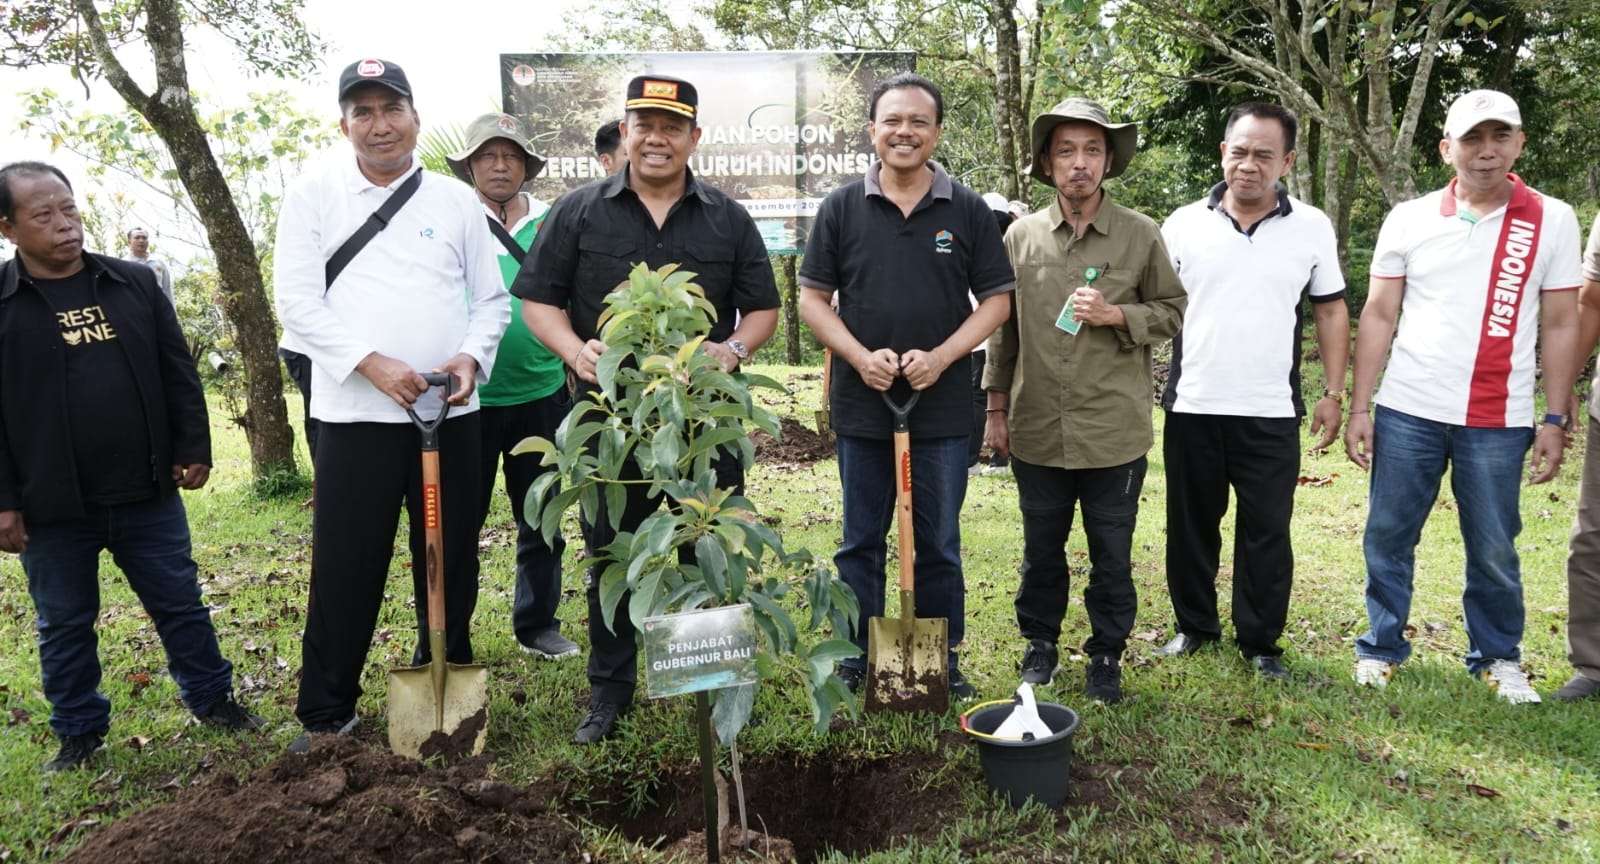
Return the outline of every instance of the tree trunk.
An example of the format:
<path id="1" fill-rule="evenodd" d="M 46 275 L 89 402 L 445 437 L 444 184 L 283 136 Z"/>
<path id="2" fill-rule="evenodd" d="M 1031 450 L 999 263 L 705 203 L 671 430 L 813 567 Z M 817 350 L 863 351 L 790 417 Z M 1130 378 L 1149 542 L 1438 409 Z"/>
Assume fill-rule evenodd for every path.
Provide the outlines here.
<path id="1" fill-rule="evenodd" d="M 1015 15 L 1015 0 L 993 0 L 990 10 L 990 22 L 996 38 L 996 56 L 994 66 L 995 90 L 994 115 L 999 138 L 1001 161 L 1004 168 L 1000 185 L 1008 199 L 1020 198 L 1019 169 L 1019 153 L 1030 145 L 1018 140 L 1016 117 L 1021 110 L 1019 104 L 1021 90 L 1017 75 L 1020 68 L 1017 26 Z"/>
<path id="2" fill-rule="evenodd" d="M 798 365 L 802 362 L 801 323 L 798 311 L 797 255 L 785 255 L 781 257 L 783 272 L 783 311 L 786 347 L 786 360 L 791 365 Z"/>

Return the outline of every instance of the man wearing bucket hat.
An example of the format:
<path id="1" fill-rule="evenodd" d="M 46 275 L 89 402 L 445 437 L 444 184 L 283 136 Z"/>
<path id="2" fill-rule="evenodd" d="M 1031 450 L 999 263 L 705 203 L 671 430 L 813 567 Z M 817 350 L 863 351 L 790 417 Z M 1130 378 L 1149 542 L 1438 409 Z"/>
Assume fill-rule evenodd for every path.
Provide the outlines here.
<path id="1" fill-rule="evenodd" d="M 1237 645 L 1259 675 L 1272 680 L 1288 679 L 1277 642 L 1286 622 L 1294 569 L 1289 527 L 1300 465 L 1300 418 L 1307 413 L 1300 382 L 1301 298 L 1311 299 L 1327 385 L 1313 409 L 1312 431 L 1321 450 L 1335 441 L 1341 425 L 1349 328 L 1334 225 L 1322 211 L 1291 196 L 1277 181 L 1293 167 L 1298 123 L 1293 113 L 1274 103 L 1249 102 L 1231 110 L 1220 150 L 1224 179 L 1206 197 L 1178 209 L 1163 224 L 1163 235 L 1189 299 L 1182 331 L 1176 340 L 1161 405 L 1167 411 L 1162 445 L 1167 483 L 1166 572 L 1179 633 L 1159 652 L 1166 656 L 1184 656 L 1222 638 L 1215 586 L 1221 545 L 1219 525 L 1228 507 L 1230 486 L 1236 499 L 1232 616 Z"/>
<path id="2" fill-rule="evenodd" d="M 1568 655 L 1574 674 L 1553 696 L 1559 701 L 1568 702 L 1600 697 L 1600 386 L 1593 386 L 1587 408 L 1590 420 L 1579 491 L 1578 509 L 1571 537 L 1566 571 L 1568 588 Z M 1575 362 L 1581 370 L 1600 339 L 1600 216 L 1591 228 L 1583 256 L 1583 284 L 1579 293 L 1580 330 Z"/>
<path id="3" fill-rule="evenodd" d="M 595 387 L 597 362 L 607 347 L 597 337 L 605 299 L 640 261 L 654 269 L 676 262 L 697 275 L 695 280 L 718 313 L 702 349 L 732 372 L 774 333 L 780 300 L 765 246 L 753 219 L 743 207 L 696 177 L 687 164 L 701 135 L 697 91 L 691 82 L 665 75 L 636 76 L 628 85 L 621 131 L 628 162 L 622 171 L 567 193 L 551 209 L 511 290 L 522 301 L 522 313 L 534 335 L 564 360 L 586 387 Z M 599 572 L 591 567 L 587 586 L 591 706 L 574 735 L 574 743 L 589 744 L 610 736 L 620 715 L 631 705 L 637 679 L 635 630 L 627 613 L 627 594 L 617 605 L 619 612 L 609 626 L 599 595 Z M 660 504 L 662 496 L 632 483 L 618 530 L 632 533 Z M 713 463 L 719 486 L 742 491 L 744 478 L 740 460 L 723 453 Z M 595 524 L 582 523 L 586 547 L 592 553 L 615 540 L 603 504 Z"/>
<path id="4" fill-rule="evenodd" d="M 1021 663 L 1024 682 L 1048 685 L 1058 668 L 1058 642 L 1070 587 L 1065 548 L 1075 507 L 1081 505 L 1092 567 L 1084 597 L 1091 633 L 1083 648 L 1090 657 L 1085 693 L 1106 704 L 1121 700 L 1120 659 L 1133 625 L 1137 602 L 1131 572 L 1132 539 L 1148 453 L 1153 441 L 1151 348 L 1178 333 L 1186 300 L 1154 220 L 1111 201 L 1101 183 L 1124 172 L 1136 153 L 1137 131 L 1133 123 L 1112 123 L 1100 104 L 1071 97 L 1035 120 L 1032 129 L 1033 178 L 1055 190 L 1055 204 L 1016 221 L 1004 241 L 1019 278 L 1011 316 L 990 339 L 984 381 L 989 393 L 986 441 L 999 453 L 1009 453 L 1018 487 L 1024 534 L 1022 580 L 1015 602 L 1021 634 L 1027 643 Z"/>
<path id="5" fill-rule="evenodd" d="M 284 199 L 275 243 L 274 294 L 285 333 L 312 361 L 311 415 L 322 423 L 314 459 L 318 484 L 313 523 L 312 572 L 296 715 L 307 732 L 347 732 L 355 726 L 361 675 L 383 599 L 400 509 L 407 510 L 412 561 L 424 562 L 424 511 L 419 434 L 406 410 L 433 417 L 441 406 L 420 373 L 449 372 L 456 383 L 449 417 L 438 428 L 443 513 L 470 514 L 477 510 L 481 436 L 476 387 L 488 380 L 510 312 L 482 204 L 468 187 L 424 171 L 414 152 L 420 123 L 405 73 L 389 60 L 365 59 L 346 67 L 339 79 L 340 128 L 354 150 L 292 184 Z M 472 661 L 469 624 L 477 594 L 478 548 L 475 518 L 443 519 L 447 660 L 464 664 Z M 427 661 L 425 571 L 417 565 L 412 579 L 419 622 L 418 661 Z M 308 734 L 290 746 L 295 753 L 309 748 Z"/>
<path id="6" fill-rule="evenodd" d="M 559 535 L 548 546 L 539 530 L 526 521 L 523 504 L 528 490 L 541 471 L 537 454 L 512 455 L 517 443 L 531 436 L 551 438 L 571 407 L 563 362 L 534 337 L 520 317 L 520 300 L 511 297 L 512 317 L 500 343 L 492 376 L 479 390 L 482 443 L 478 517 L 479 531 L 488 515 L 497 472 L 503 459 L 506 489 L 517 530 L 512 626 L 522 651 L 548 660 L 577 655 L 579 646 L 562 635 L 555 613 L 561 597 L 561 559 L 565 546 Z M 521 118 L 493 112 L 476 118 L 468 128 L 464 147 L 446 157 L 452 173 L 473 187 L 487 212 L 487 223 L 498 242 L 498 263 L 504 281 L 509 288 L 549 208 L 522 188 L 546 163 L 530 146 L 530 136 Z"/>
<path id="7" fill-rule="evenodd" d="M 1345 438 L 1349 459 L 1371 472 L 1365 541 L 1367 632 L 1355 641 L 1357 684 L 1383 688 L 1411 650 L 1405 632 L 1412 594 L 1415 549 L 1449 464 L 1465 551 L 1464 617 L 1469 645 L 1467 668 L 1509 703 L 1540 702 L 1521 667 L 1520 644 L 1526 622 L 1516 539 L 1521 529 L 1519 481 L 1531 445 L 1530 483 L 1553 479 L 1562 460 L 1578 354 L 1577 289 L 1582 282 L 1579 223 L 1570 205 L 1531 189 L 1511 171 L 1526 142 L 1516 101 L 1497 91 L 1477 89 L 1454 100 L 1447 113 L 1439 153 L 1456 175 L 1445 188 L 1395 206 L 1382 225 L 1372 260 L 1369 292 L 1357 335 L 1352 405 Z M 1535 430 L 1535 367 L 1542 372 L 1547 409 Z"/>

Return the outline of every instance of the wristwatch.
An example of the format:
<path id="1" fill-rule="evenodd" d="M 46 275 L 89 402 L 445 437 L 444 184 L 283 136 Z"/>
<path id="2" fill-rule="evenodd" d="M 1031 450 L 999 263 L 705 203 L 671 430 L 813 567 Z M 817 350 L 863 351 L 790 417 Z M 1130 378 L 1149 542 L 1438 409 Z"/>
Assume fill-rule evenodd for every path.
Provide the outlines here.
<path id="1" fill-rule="evenodd" d="M 1322 394 L 1322 398 L 1328 398 L 1333 400 L 1342 407 L 1344 402 L 1345 394 L 1342 390 L 1325 389 Z"/>
<path id="2" fill-rule="evenodd" d="M 1564 430 L 1570 429 L 1570 417 L 1561 414 L 1553 413 L 1546 413 L 1542 420 L 1542 424 L 1551 425 Z"/>
<path id="3" fill-rule="evenodd" d="M 729 339 L 724 343 L 735 355 L 738 359 L 742 362 L 748 359 L 750 354 L 749 350 L 745 343 L 738 339 Z"/>

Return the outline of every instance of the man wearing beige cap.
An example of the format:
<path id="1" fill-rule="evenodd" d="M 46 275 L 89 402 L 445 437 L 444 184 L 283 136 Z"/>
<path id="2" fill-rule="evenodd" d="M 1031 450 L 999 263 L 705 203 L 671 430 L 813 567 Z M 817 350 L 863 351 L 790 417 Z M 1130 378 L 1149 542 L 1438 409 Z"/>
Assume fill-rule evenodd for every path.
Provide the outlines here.
<path id="1" fill-rule="evenodd" d="M 1101 183 L 1124 172 L 1136 152 L 1137 130 L 1133 123 L 1112 123 L 1100 104 L 1072 97 L 1035 120 L 1032 129 L 1033 178 L 1055 190 L 1055 204 L 1016 221 L 1004 237 L 1018 280 L 1010 317 L 990 339 L 984 381 L 988 394 L 986 441 L 998 453 L 1011 455 L 1022 515 L 1024 545 L 1020 587 L 1015 602 L 1020 631 L 1027 644 L 1022 661 L 1022 680 L 1037 686 L 1049 684 L 1058 668 L 1058 642 L 1068 600 L 1069 578 L 1065 548 L 1075 508 L 1082 507 L 1091 565 L 1083 600 L 1092 633 L 1083 646 L 1090 659 L 1085 688 L 1087 697 L 1110 705 L 1122 698 L 1120 660 L 1135 619 L 1137 596 L 1131 576 L 1132 538 L 1153 435 L 1151 348 L 1178 333 L 1187 299 L 1154 220 L 1111 201 Z"/>
<path id="2" fill-rule="evenodd" d="M 547 545 L 541 532 L 526 521 L 523 504 L 530 487 L 542 472 L 537 454 L 514 455 L 513 448 L 527 437 L 551 438 L 571 407 L 563 361 L 538 341 L 520 317 L 520 299 L 509 298 L 513 314 L 498 349 L 492 376 L 479 390 L 482 441 L 477 525 L 480 531 L 489 511 L 497 473 L 503 460 L 505 484 L 517 530 L 512 626 L 518 645 L 525 653 L 551 660 L 576 655 L 580 647 L 562 635 L 555 615 L 561 596 L 561 560 L 565 545 L 559 534 Z M 465 145 L 446 159 L 452 173 L 472 186 L 486 210 L 486 221 L 496 241 L 500 273 L 507 286 L 514 279 L 550 207 L 522 188 L 541 170 L 546 161 L 531 148 L 529 132 L 521 119 L 508 114 L 491 113 L 480 116 L 468 127 Z"/>
<path id="3" fill-rule="evenodd" d="M 1567 570 L 1569 598 L 1568 634 L 1569 658 L 1575 673 L 1554 695 L 1558 701 L 1574 701 L 1600 696 L 1600 430 L 1600 382 L 1597 382 L 1589 407 L 1591 425 L 1585 452 L 1576 523 L 1572 534 Z M 1580 369 L 1600 339 L 1600 217 L 1596 218 L 1582 262 L 1583 284 L 1579 291 L 1579 336 L 1575 362 Z"/>
<path id="4" fill-rule="evenodd" d="M 1504 93 L 1480 89 L 1457 98 L 1448 111 L 1439 153 L 1456 171 L 1447 187 L 1396 206 L 1385 219 L 1372 259 L 1369 293 L 1358 330 L 1352 402 L 1346 436 L 1348 458 L 1371 473 L 1365 535 L 1367 632 L 1355 641 L 1357 684 L 1382 688 L 1411 651 L 1405 632 L 1412 596 L 1414 552 L 1448 464 L 1465 548 L 1464 617 L 1469 647 L 1465 662 L 1500 698 L 1513 703 L 1539 702 L 1519 661 L 1525 617 L 1516 539 L 1521 529 L 1519 502 L 1524 460 L 1531 448 L 1530 483 L 1544 483 L 1554 476 L 1561 462 L 1576 364 L 1579 225 L 1571 206 L 1528 188 L 1511 170 L 1526 141 L 1517 104 Z M 1541 365 L 1548 409 L 1535 430 L 1535 366 Z M 1387 362 L 1382 389 L 1373 394 Z"/>

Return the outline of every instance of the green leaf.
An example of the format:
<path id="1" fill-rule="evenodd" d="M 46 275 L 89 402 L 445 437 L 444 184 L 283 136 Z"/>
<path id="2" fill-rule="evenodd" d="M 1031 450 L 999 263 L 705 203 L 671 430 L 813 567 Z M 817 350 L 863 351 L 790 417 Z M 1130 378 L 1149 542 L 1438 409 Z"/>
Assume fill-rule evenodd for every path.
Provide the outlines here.
<path id="1" fill-rule="evenodd" d="M 626 487 L 620 483 L 606 483 L 605 488 L 605 495 L 607 522 L 613 531 L 619 530 L 626 505 Z"/>
<path id="2" fill-rule="evenodd" d="M 609 401 L 615 401 L 616 397 L 615 388 L 615 382 L 618 371 L 622 363 L 632 353 L 626 350 L 609 346 L 596 363 L 596 377 L 601 390 Z"/>
<path id="3" fill-rule="evenodd" d="M 732 746 L 740 730 L 744 727 L 752 713 L 757 684 L 747 684 L 714 691 L 715 702 L 712 707 L 712 722 L 722 746 Z"/>
<path id="4" fill-rule="evenodd" d="M 524 500 L 523 507 L 524 520 L 530 525 L 542 525 L 541 513 L 545 496 L 549 490 L 559 479 L 559 473 L 552 471 L 547 471 L 538 476 L 531 485 Z"/>
<path id="5" fill-rule="evenodd" d="M 609 631 L 615 634 L 615 616 L 619 602 L 627 591 L 627 569 L 620 563 L 613 563 L 606 568 L 601 577 L 599 585 L 599 597 L 602 614 L 602 621 Z"/>
<path id="6" fill-rule="evenodd" d="M 711 592 L 720 596 L 725 594 L 727 586 L 728 566 L 728 559 L 720 539 L 714 534 L 706 534 L 698 538 L 695 544 L 696 562 Z"/>
<path id="7" fill-rule="evenodd" d="M 639 529 L 644 538 L 644 551 L 651 556 L 665 555 L 673 546 L 673 536 L 678 526 L 677 519 L 668 512 L 657 512 L 646 519 Z"/>
<path id="8" fill-rule="evenodd" d="M 516 456 L 534 453 L 541 454 L 547 458 L 541 460 L 541 464 L 550 465 L 557 455 L 557 450 L 553 442 L 542 437 L 533 436 L 525 438 L 512 448 L 511 455 Z"/>
<path id="9" fill-rule="evenodd" d="M 640 582 L 639 587 L 634 590 L 629 601 L 629 615 L 635 627 L 642 630 L 644 620 L 654 614 L 654 608 L 662 587 L 662 568 L 656 567 L 644 575 Z"/>
<path id="10" fill-rule="evenodd" d="M 553 498 L 550 504 L 544 509 L 540 525 L 541 531 L 547 545 L 553 546 L 555 539 L 559 532 L 560 522 L 563 515 L 580 493 L 579 488 L 565 488 Z"/>
<path id="11" fill-rule="evenodd" d="M 678 428 L 671 426 L 662 426 L 654 435 L 651 444 L 651 448 L 657 474 L 665 473 L 676 476 L 676 464 L 682 451 L 682 435 Z"/>
<path id="12" fill-rule="evenodd" d="M 746 595 L 747 599 L 752 602 L 756 612 L 758 621 L 765 615 L 782 635 L 778 641 L 778 650 L 788 652 L 798 639 L 795 626 L 787 613 L 769 595 L 753 590 Z"/>

